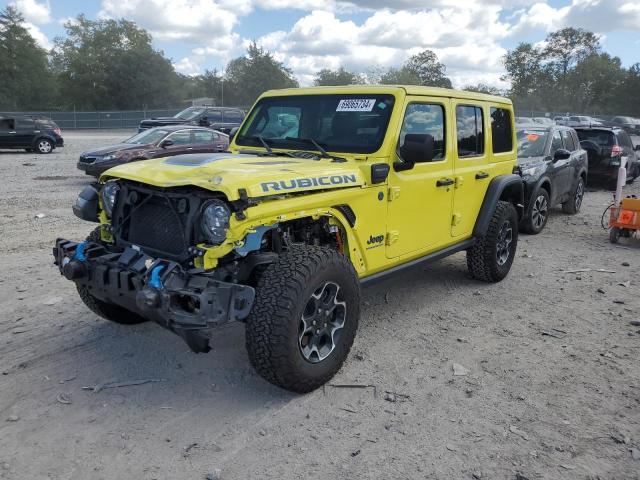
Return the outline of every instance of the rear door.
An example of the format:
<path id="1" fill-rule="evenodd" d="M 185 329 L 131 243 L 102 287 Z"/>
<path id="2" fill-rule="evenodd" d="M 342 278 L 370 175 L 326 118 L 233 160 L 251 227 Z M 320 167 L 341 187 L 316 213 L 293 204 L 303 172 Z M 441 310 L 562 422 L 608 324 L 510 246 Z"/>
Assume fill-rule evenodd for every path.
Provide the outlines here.
<path id="1" fill-rule="evenodd" d="M 221 144 L 220 135 L 212 130 L 193 130 L 193 144 L 192 146 L 193 152 L 202 153 L 216 152 L 224 148 Z"/>
<path id="2" fill-rule="evenodd" d="M 31 148 L 35 139 L 35 123 L 33 119 L 29 118 L 17 118 L 16 123 L 15 146 L 25 148 Z"/>
<path id="3" fill-rule="evenodd" d="M 455 116 L 454 169 L 455 188 L 452 217 L 451 232 L 453 237 L 470 235 L 472 231 L 490 180 L 494 176 L 493 167 L 489 160 L 490 156 L 486 149 L 489 113 L 486 106 L 479 102 L 471 102 L 467 100 L 452 100 L 452 110 Z"/>
<path id="4" fill-rule="evenodd" d="M 438 97 L 407 97 L 407 101 L 395 160 L 402 161 L 398 153 L 404 143 L 406 134 L 428 134 L 434 138 L 434 155 L 432 160 L 414 164 L 412 169 L 399 171 L 391 170 L 389 177 L 389 201 L 386 243 L 386 257 L 395 258 L 405 255 L 416 255 L 451 243 L 450 227 L 451 223 L 451 211 L 455 181 L 453 177 L 453 157 L 451 136 L 453 131 L 449 126 L 449 99 Z"/>
<path id="5" fill-rule="evenodd" d="M 15 118 L 0 118 L 0 148 L 15 148 L 15 139 L 16 135 L 15 124 Z"/>

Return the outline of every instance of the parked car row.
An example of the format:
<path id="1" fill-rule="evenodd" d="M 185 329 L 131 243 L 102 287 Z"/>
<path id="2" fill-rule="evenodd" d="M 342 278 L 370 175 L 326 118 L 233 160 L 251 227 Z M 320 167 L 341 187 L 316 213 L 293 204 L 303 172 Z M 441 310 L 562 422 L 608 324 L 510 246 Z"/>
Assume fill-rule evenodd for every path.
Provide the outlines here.
<path id="1" fill-rule="evenodd" d="M 640 119 L 627 116 L 617 116 L 607 120 L 595 117 L 582 115 L 573 115 L 569 116 L 539 117 L 516 117 L 516 127 L 524 127 L 538 124 L 547 125 L 559 125 L 573 127 L 616 127 L 621 129 L 630 134 L 640 134 Z"/>
<path id="2" fill-rule="evenodd" d="M 185 109 L 172 117 L 160 117 L 142 120 L 139 125 L 138 132 L 154 127 L 172 125 L 195 125 L 209 127 L 227 134 L 235 127 L 239 127 L 244 117 L 244 113 L 241 109 L 225 107 L 193 106 Z"/>
<path id="3" fill-rule="evenodd" d="M 640 174 L 640 144 L 634 147 L 630 137 L 624 130 L 616 127 L 593 126 L 572 128 L 559 125 L 548 126 L 532 124 L 525 127 L 517 127 L 518 163 L 525 185 L 525 213 L 519 226 L 522 230 L 532 234 L 540 233 L 546 224 L 549 210 L 552 206 L 561 204 L 564 212 L 574 214 L 580 210 L 587 180 L 602 183 L 609 187 L 613 187 L 617 181 L 618 170 L 624 158 L 627 164 L 627 182 L 633 182 Z"/>

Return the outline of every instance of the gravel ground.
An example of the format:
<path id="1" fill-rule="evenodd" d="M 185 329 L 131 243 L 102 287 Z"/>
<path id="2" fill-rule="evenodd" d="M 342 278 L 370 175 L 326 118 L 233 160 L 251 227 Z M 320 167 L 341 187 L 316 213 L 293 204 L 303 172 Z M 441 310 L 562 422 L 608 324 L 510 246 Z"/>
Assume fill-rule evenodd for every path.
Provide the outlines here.
<path id="1" fill-rule="evenodd" d="M 72 284 L 62 278 L 52 264 L 51 249 L 56 237 L 83 238 L 93 227 L 73 217 L 70 206 L 88 178 L 74 168 L 79 151 L 119 140 L 130 132 L 65 132 L 66 147 L 46 156 L 15 152 L 0 152 L 0 249 L 0 372 L 0 479 L 203 479 L 207 477 L 227 479 L 473 479 L 640 479 L 640 328 L 629 323 L 640 318 L 640 240 L 628 239 L 614 247 L 600 226 L 600 216 L 612 197 L 605 191 L 589 190 L 581 213 L 572 217 L 555 210 L 545 231 L 537 236 L 521 236 L 516 261 L 507 280 L 490 286 L 468 279 L 463 253 L 365 289 L 361 325 L 350 357 L 331 385 L 302 397 L 272 387 L 253 372 L 246 357 L 242 324 L 218 330 L 210 354 L 193 355 L 181 339 L 153 324 L 125 327 L 100 320 L 81 304 Z M 82 387 L 147 378 L 157 382 L 92 392 Z M 453 375 L 453 364 L 463 365 L 466 375 Z M 576 269 L 607 269 L 615 273 L 593 271 L 568 273 Z M 627 187 L 627 192 L 640 194 L 640 186 Z"/>

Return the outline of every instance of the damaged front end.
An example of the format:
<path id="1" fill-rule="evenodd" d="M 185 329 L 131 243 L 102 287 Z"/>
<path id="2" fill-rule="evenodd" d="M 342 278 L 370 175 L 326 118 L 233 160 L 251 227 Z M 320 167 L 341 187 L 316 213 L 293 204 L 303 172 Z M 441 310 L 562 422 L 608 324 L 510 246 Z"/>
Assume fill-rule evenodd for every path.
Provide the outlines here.
<path id="1" fill-rule="evenodd" d="M 161 325 L 182 337 L 194 352 L 209 352 L 209 330 L 224 323 L 243 320 L 248 316 L 256 294 L 251 286 L 240 284 L 230 268 L 200 269 L 197 261 L 202 258 L 203 250 L 198 247 L 202 239 L 201 229 L 196 228 L 209 199 L 186 192 L 171 192 L 122 182 L 108 214 L 110 222 L 102 225 L 86 242 L 75 242 L 59 238 L 53 250 L 54 262 L 65 277 L 87 290 L 89 294 L 101 301 L 117 305 Z M 73 209 L 77 216 L 86 220 L 95 221 L 106 214 L 102 208 L 105 197 L 92 187 L 87 187 L 80 195 Z"/>

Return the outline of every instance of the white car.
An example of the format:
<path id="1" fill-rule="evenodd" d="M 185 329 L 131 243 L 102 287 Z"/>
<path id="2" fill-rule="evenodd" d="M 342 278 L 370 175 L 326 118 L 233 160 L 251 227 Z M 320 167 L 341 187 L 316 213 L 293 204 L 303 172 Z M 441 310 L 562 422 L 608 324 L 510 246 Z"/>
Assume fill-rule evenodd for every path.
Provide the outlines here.
<path id="1" fill-rule="evenodd" d="M 546 126 L 550 126 L 555 125 L 555 121 L 548 117 L 533 117 L 532 120 L 536 123 L 541 124 Z"/>
<path id="2" fill-rule="evenodd" d="M 562 116 L 557 116 L 553 119 L 557 126 L 558 125 L 562 125 L 566 126 L 568 124 L 569 118 L 570 117 Z"/>

